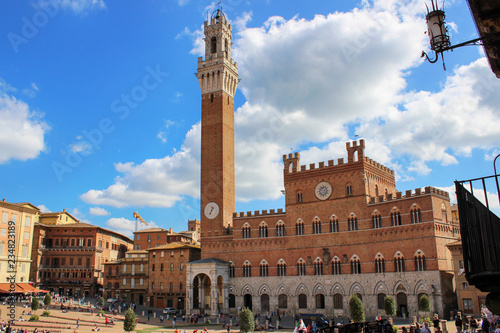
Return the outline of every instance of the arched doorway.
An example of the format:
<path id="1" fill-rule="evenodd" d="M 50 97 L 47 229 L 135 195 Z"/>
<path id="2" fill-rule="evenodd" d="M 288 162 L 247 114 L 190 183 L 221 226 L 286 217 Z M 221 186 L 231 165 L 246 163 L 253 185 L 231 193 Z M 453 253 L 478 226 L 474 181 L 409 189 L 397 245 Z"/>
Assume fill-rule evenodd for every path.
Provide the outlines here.
<path id="1" fill-rule="evenodd" d="M 398 293 L 396 297 L 397 299 L 397 308 L 400 313 L 401 316 L 406 316 L 406 313 L 408 309 L 407 302 L 407 296 L 406 294 L 401 292 L 402 293 Z"/>
<path id="2" fill-rule="evenodd" d="M 269 295 L 267 294 L 262 294 L 261 297 L 261 313 L 268 316 L 270 308 L 269 305 Z"/>
<path id="3" fill-rule="evenodd" d="M 244 308 L 248 308 L 248 309 L 252 310 L 252 295 L 248 294 L 245 294 L 244 297 Z"/>
<path id="4" fill-rule="evenodd" d="M 210 309 L 211 297 L 210 290 L 211 282 L 209 277 L 205 274 L 198 274 L 193 281 L 193 309 L 199 309 L 200 313 L 204 313 L 204 309 Z"/>

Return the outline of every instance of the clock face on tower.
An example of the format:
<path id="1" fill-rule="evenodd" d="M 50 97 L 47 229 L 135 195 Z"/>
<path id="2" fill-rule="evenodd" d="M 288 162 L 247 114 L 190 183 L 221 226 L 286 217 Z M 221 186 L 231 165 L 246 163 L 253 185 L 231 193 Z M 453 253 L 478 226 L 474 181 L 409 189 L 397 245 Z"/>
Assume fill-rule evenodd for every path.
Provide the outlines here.
<path id="1" fill-rule="evenodd" d="M 332 185 L 327 182 L 321 182 L 317 184 L 315 188 L 315 193 L 316 197 L 320 200 L 324 200 L 328 199 L 331 196 L 332 192 Z"/>
<path id="2" fill-rule="evenodd" d="M 214 202 L 209 202 L 205 207 L 204 212 L 205 216 L 209 219 L 213 219 L 218 216 L 219 212 L 219 208 L 218 204 Z"/>

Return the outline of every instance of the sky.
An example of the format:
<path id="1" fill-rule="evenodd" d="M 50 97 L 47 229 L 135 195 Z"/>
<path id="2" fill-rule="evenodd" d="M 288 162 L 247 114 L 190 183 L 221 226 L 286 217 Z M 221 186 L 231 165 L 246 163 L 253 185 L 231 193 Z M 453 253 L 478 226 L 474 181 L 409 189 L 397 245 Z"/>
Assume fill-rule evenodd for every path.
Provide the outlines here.
<path id="1" fill-rule="evenodd" d="M 203 23 L 216 7 L 218 2 L 195 0 L 32 0 L 28 1 L 4 0 L 0 15 L 0 197 L 9 202 L 30 202 L 45 212 L 68 211 L 80 220 L 132 236 L 135 226 L 135 210 L 152 226 L 186 231 L 188 219 L 199 219 L 200 141 L 201 94 L 195 75 L 198 58 L 204 54 Z M 493 158 L 500 153 L 500 81 L 492 73 L 481 46 L 468 46 L 445 53 L 446 72 L 440 60 L 432 64 L 419 57 L 424 49 L 430 54 L 425 22 L 425 1 L 370 0 L 354 1 L 308 0 L 224 0 L 221 7 L 233 26 L 233 58 L 238 62 L 240 81 L 235 101 L 236 212 L 284 208 L 282 154 L 301 152 L 301 165 L 346 157 L 345 142 L 364 138 L 367 156 L 395 170 L 398 191 L 431 186 L 446 189 L 454 201 L 454 181 L 493 175 Z M 444 7 L 452 45 L 478 37 L 466 0 L 445 1 Z M 498 211 L 497 193 L 489 183 L 490 203 Z"/>

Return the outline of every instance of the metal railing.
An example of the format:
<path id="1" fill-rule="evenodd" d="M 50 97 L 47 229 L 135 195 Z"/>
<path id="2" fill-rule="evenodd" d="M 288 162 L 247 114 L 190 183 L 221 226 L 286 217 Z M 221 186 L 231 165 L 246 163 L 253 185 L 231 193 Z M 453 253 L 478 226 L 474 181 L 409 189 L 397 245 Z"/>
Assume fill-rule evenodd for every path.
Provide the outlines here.
<path id="1" fill-rule="evenodd" d="M 461 181 L 455 181 L 458 208 L 461 228 L 462 244 L 466 278 L 470 284 L 485 292 L 500 292 L 500 286 L 500 244 L 500 218 L 492 212 L 490 208 L 492 203 L 491 198 L 494 195 L 488 194 L 486 183 L 494 179 L 496 185 L 497 195 L 500 201 L 500 192 L 498 178 L 500 175 L 496 174 L 496 167 L 495 169 L 495 175 L 491 176 Z M 479 182 L 484 193 L 484 203 L 474 196 L 474 189 L 473 185 Z M 465 184 L 469 185 L 470 191 L 465 187 Z"/>

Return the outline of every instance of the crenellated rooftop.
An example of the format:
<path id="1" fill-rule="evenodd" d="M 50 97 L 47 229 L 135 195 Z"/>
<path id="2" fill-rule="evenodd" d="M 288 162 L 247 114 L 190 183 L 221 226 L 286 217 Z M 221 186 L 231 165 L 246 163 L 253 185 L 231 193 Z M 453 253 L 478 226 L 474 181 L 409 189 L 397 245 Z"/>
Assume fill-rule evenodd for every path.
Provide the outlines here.
<path id="1" fill-rule="evenodd" d="M 336 161 L 332 159 L 326 162 L 312 163 L 308 165 L 300 165 L 300 153 L 297 152 L 283 155 L 284 169 L 284 174 L 300 172 L 324 168 L 333 168 L 352 163 L 356 163 L 363 161 L 384 172 L 394 175 L 394 170 L 391 169 L 369 158 L 364 156 L 364 151 L 365 145 L 363 138 L 360 141 L 346 142 L 346 149 L 348 153 L 347 164 L 344 158 L 338 158 Z"/>
<path id="2" fill-rule="evenodd" d="M 424 188 L 423 192 L 421 188 L 416 188 L 412 193 L 412 190 L 406 190 L 404 195 L 399 191 L 395 193 L 395 197 L 392 193 L 390 193 L 376 197 L 370 197 L 370 204 L 378 203 L 407 198 L 414 197 L 427 194 L 436 194 L 445 197 L 449 198 L 449 193 L 434 187 L 428 186 Z"/>
<path id="3" fill-rule="evenodd" d="M 261 216 L 282 215 L 286 214 L 285 213 L 282 208 L 280 208 L 276 210 L 275 209 L 265 210 L 260 211 L 258 210 L 253 211 L 241 212 L 240 213 L 234 212 L 233 214 L 233 218 L 237 218 Z"/>

